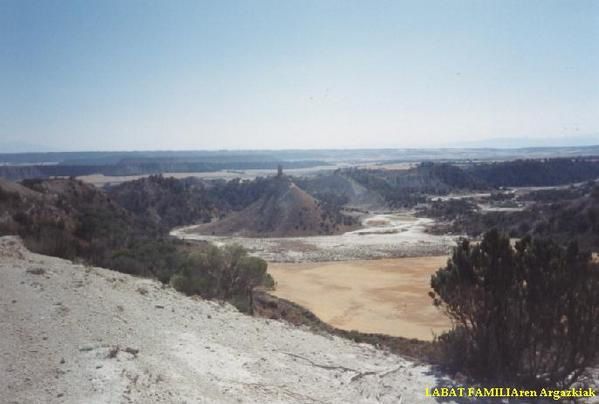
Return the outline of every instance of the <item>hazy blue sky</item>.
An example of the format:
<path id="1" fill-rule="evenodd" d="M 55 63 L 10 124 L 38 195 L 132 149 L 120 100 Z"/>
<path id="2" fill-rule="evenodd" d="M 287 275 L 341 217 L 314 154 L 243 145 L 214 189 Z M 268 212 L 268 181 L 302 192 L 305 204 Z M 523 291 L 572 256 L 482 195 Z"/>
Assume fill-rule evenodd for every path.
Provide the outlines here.
<path id="1" fill-rule="evenodd" d="M 17 141 L 71 150 L 370 147 L 405 147 L 442 145 L 453 142 L 502 137 L 558 137 L 599 134 L 599 1 L 502 0 L 494 1 L 288 1 L 52 1 L 0 0 L 0 142 Z"/>

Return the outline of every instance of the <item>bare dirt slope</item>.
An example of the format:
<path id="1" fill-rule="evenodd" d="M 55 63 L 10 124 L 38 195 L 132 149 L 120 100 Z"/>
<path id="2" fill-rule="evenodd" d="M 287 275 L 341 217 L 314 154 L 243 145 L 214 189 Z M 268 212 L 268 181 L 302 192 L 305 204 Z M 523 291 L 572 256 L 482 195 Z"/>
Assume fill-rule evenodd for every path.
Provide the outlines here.
<path id="1" fill-rule="evenodd" d="M 349 403 L 404 403 L 427 402 L 423 392 L 426 387 L 447 383 L 427 367 L 375 349 L 368 345 L 360 345 L 334 337 L 317 335 L 279 322 L 246 316 L 229 307 L 184 296 L 151 280 L 137 278 L 103 269 L 77 265 L 68 261 L 27 252 L 17 237 L 1 237 L 0 242 L 0 384 L 0 397 L 6 403 L 117 403 L 121 402 L 278 403 Z"/>
<path id="2" fill-rule="evenodd" d="M 22 185 L 15 182 L 9 181 L 1 177 L 0 178 L 0 192 L 5 193 L 9 193 L 18 194 L 21 198 L 29 197 L 35 199 L 41 199 L 41 195 L 39 193 L 32 190 Z"/>
<path id="3" fill-rule="evenodd" d="M 275 178 L 269 192 L 243 210 L 231 213 L 225 218 L 206 224 L 198 225 L 196 230 L 202 234 L 220 236 L 275 237 L 304 236 L 341 233 L 352 228 L 350 219 L 336 212 L 330 212 L 322 206 L 320 202 L 295 184 L 286 177 Z"/>
<path id="4" fill-rule="evenodd" d="M 349 176 L 337 172 L 333 173 L 325 173 L 318 175 L 309 177 L 305 177 L 299 180 L 298 185 L 311 194 L 317 196 L 321 194 L 333 193 L 347 198 L 346 206 L 363 210 L 372 211 L 377 211 L 386 210 L 388 207 L 383 197 L 374 189 L 368 189 Z"/>

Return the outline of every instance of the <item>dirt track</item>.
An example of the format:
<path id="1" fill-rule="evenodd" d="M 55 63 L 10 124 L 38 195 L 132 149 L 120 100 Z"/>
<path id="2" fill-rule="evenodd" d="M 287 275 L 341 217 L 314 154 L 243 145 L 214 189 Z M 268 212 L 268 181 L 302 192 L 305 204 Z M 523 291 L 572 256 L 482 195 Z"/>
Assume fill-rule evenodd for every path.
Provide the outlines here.
<path id="1" fill-rule="evenodd" d="M 428 295 L 431 275 L 446 262 L 447 256 L 318 263 L 269 263 L 269 270 L 278 284 L 274 295 L 290 300 L 307 308 L 316 314 L 322 320 L 340 329 L 353 330 L 370 333 L 379 333 L 431 341 L 434 333 L 438 334 L 450 328 L 450 324 L 446 317 L 432 305 L 431 299 Z"/>

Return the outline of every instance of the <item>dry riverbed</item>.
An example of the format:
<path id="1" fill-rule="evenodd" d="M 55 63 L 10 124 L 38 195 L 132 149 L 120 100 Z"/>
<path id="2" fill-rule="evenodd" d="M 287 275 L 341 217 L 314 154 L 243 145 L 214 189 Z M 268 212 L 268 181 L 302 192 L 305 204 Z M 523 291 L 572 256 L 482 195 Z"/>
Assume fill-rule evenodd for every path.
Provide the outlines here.
<path id="1" fill-rule="evenodd" d="M 218 245 L 237 243 L 243 246 L 253 254 L 270 262 L 313 262 L 359 260 L 378 258 L 431 256 L 447 254 L 455 244 L 456 237 L 430 234 L 425 230 L 434 223 L 431 219 L 414 217 L 408 214 L 391 213 L 393 214 L 373 214 L 362 219 L 363 228 L 358 230 L 338 235 L 299 237 L 258 238 L 231 236 L 213 236 L 198 233 L 197 226 L 190 226 L 173 230 L 170 235 L 183 239 L 208 241 Z"/>
<path id="2" fill-rule="evenodd" d="M 254 255 L 269 261 L 269 271 L 277 283 L 275 295 L 298 304 L 312 311 L 323 321 L 340 329 L 428 340 L 450 328 L 449 320 L 434 307 L 428 293 L 430 289 L 430 276 L 445 263 L 451 248 L 455 245 L 456 237 L 430 234 L 425 230 L 434 223 L 431 219 L 419 218 L 408 212 L 373 214 L 362 217 L 362 229 L 339 235 L 277 238 L 256 238 L 231 236 L 221 237 L 199 234 L 196 227 L 192 226 L 173 230 L 172 235 L 183 239 L 208 241 L 218 245 L 237 243 L 245 247 Z"/>
<path id="3" fill-rule="evenodd" d="M 425 340 L 431 340 L 434 334 L 439 334 L 449 329 L 451 325 L 447 317 L 432 305 L 432 299 L 428 296 L 431 275 L 447 262 L 447 256 L 428 257 L 339 262 L 307 263 L 269 263 L 269 271 L 277 283 L 276 289 L 273 294 L 301 305 L 313 312 L 323 321 L 335 327 L 346 330 L 356 330 L 367 333 L 380 333 L 395 336 Z"/>

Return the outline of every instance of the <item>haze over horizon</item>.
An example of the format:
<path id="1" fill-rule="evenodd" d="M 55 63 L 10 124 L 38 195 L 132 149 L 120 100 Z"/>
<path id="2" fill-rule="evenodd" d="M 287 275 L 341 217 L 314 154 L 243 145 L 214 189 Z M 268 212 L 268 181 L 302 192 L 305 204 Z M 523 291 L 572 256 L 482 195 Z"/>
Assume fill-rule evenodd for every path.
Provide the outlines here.
<path id="1" fill-rule="evenodd" d="M 7 1 L 0 2 L 0 147 L 8 151 L 8 145 L 56 150 L 312 149 L 325 148 L 436 147 L 464 144 L 485 144 L 508 139 L 507 145 L 550 142 L 577 145 L 599 137 L 599 1 L 488 1 L 480 2 L 398 1 L 390 2 L 324 1 L 178 2 L 106 1 Z"/>

